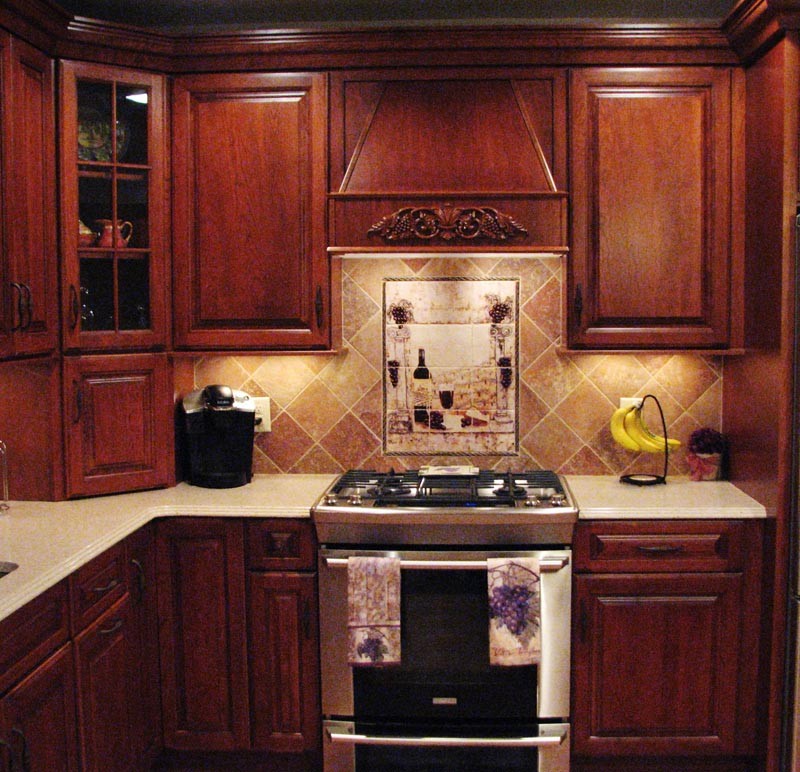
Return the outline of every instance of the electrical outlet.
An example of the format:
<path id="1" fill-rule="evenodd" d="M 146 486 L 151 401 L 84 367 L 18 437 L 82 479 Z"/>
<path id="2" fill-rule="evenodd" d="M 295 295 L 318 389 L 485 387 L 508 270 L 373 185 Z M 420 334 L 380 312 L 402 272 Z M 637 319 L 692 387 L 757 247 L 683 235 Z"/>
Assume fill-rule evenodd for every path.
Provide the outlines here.
<path id="1" fill-rule="evenodd" d="M 634 406 L 640 407 L 643 401 L 643 398 L 637 397 L 620 397 L 619 402 L 619 407 L 622 408 Z"/>
<path id="2" fill-rule="evenodd" d="M 270 397 L 252 397 L 255 404 L 255 432 L 258 433 L 271 431 Z"/>

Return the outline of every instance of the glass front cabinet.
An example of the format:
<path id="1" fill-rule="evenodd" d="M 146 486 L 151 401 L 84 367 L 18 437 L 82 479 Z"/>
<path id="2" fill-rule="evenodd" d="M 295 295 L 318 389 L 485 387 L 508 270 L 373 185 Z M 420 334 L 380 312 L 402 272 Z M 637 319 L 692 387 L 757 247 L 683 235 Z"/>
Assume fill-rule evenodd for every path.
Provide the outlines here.
<path id="1" fill-rule="evenodd" d="M 165 347 L 169 274 L 166 268 L 168 241 L 166 179 L 165 85 L 161 76 L 119 68 L 64 61 L 61 66 L 60 136 L 63 338 L 65 351 L 156 349 Z"/>

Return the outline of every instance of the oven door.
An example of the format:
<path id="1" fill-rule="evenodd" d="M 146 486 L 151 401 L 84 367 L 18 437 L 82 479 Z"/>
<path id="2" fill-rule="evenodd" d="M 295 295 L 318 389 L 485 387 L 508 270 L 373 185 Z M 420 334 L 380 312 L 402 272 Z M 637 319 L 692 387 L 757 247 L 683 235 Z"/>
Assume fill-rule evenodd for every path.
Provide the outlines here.
<path id="1" fill-rule="evenodd" d="M 424 730 L 395 725 L 383 727 L 346 721 L 324 721 L 323 735 L 324 772 L 451 772 L 456 769 L 472 772 L 569 772 L 570 757 L 569 724 L 553 723 L 521 728 L 517 735 L 504 726 L 425 726 Z"/>
<path id="2" fill-rule="evenodd" d="M 520 722 L 531 725 L 546 719 L 565 720 L 569 717 L 571 551 L 567 549 L 487 552 L 407 550 L 388 552 L 322 548 L 319 557 L 320 624 L 323 716 L 329 718 L 384 722 Z M 390 554 L 401 559 L 402 665 L 387 667 L 349 667 L 347 660 L 347 558 L 352 555 L 373 556 Z M 486 561 L 488 557 L 538 557 L 541 571 L 541 664 L 522 667 L 501 667 L 489 665 Z"/>

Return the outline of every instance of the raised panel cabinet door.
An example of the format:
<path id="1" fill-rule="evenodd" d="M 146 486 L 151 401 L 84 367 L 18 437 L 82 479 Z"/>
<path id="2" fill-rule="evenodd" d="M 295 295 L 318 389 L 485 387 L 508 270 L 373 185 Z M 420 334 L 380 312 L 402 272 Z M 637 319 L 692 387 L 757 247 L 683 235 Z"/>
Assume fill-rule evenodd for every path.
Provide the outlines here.
<path id="1" fill-rule="evenodd" d="M 56 192 L 54 66 L 50 58 L 22 41 L 12 37 L 10 70 L 4 99 L 8 98 L 7 129 L 11 132 L 4 144 L 4 203 L 6 222 L 6 246 L 9 265 L 8 283 L 11 294 L 11 312 L 14 354 L 39 354 L 52 352 L 58 344 Z"/>
<path id="2" fill-rule="evenodd" d="M 72 644 L 67 644 L 38 666 L 9 691 L 0 703 L 0 712 L 4 729 L 3 736 L 10 746 L 11 771 L 20 770 L 27 772 L 76 772 L 80 769 L 78 754 L 78 737 L 75 696 L 75 679 Z"/>
<path id="3" fill-rule="evenodd" d="M 664 756 L 732 754 L 736 751 L 737 681 L 741 651 L 741 608 L 743 578 L 741 574 L 674 574 L 638 575 L 576 576 L 575 617 L 578 621 L 573 643 L 573 692 L 574 696 L 573 749 L 577 755 L 655 755 Z"/>
<path id="4" fill-rule="evenodd" d="M 570 170 L 572 201 L 572 240 L 565 320 L 571 348 L 729 348 L 740 336 L 738 295 L 741 291 L 739 212 L 741 125 L 738 107 L 742 83 L 736 71 L 726 68 L 590 68 L 572 71 L 570 95 Z"/>
<path id="5" fill-rule="evenodd" d="M 253 748 L 282 752 L 315 751 L 319 742 L 319 678 L 315 575 L 284 572 L 265 573 L 250 571 L 248 578 L 248 605 Z"/>
<path id="6" fill-rule="evenodd" d="M 138 763 L 137 769 L 149 768 L 146 763 L 152 760 L 160 747 L 161 737 L 161 717 L 157 591 L 154 528 L 148 524 L 126 539 L 127 564 L 131 611 L 131 660 L 129 666 L 134 683 L 131 695 L 133 705 L 131 730 L 134 757 Z"/>
<path id="7" fill-rule="evenodd" d="M 239 74 L 177 77 L 173 89 L 173 237 L 175 346 L 182 348 L 243 349 L 259 348 L 318 349 L 330 346 L 330 281 L 325 237 L 326 81 L 324 74 Z"/>
<path id="8" fill-rule="evenodd" d="M 132 619 L 129 595 L 125 595 L 122 599 L 75 638 L 78 685 L 78 709 L 83 772 L 129 772 L 134 759 L 131 730 L 133 718 L 132 690 L 135 684 L 130 667 Z"/>
<path id="9" fill-rule="evenodd" d="M 171 377 L 166 356 L 155 354 L 66 357 L 64 361 L 64 412 L 67 470 L 67 497 L 101 494 L 165 486 L 172 476 L 173 429 Z"/>
<path id="10" fill-rule="evenodd" d="M 182 750 L 241 750 L 249 748 L 248 693 L 243 525 L 239 519 L 209 518 L 174 518 L 157 524 L 157 559 L 164 743 L 167 748 Z"/>

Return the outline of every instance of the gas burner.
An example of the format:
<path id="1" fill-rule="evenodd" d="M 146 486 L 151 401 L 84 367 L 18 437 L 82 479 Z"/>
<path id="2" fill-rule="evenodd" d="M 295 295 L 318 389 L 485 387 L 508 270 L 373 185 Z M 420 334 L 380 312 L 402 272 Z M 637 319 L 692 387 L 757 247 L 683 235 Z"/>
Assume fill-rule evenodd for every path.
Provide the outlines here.
<path id="1" fill-rule="evenodd" d="M 523 499 L 527 497 L 527 489 L 518 484 L 515 479 L 515 474 L 509 471 L 504 478 L 500 486 L 494 490 L 494 495 L 499 496 L 509 496 L 514 499 Z"/>

